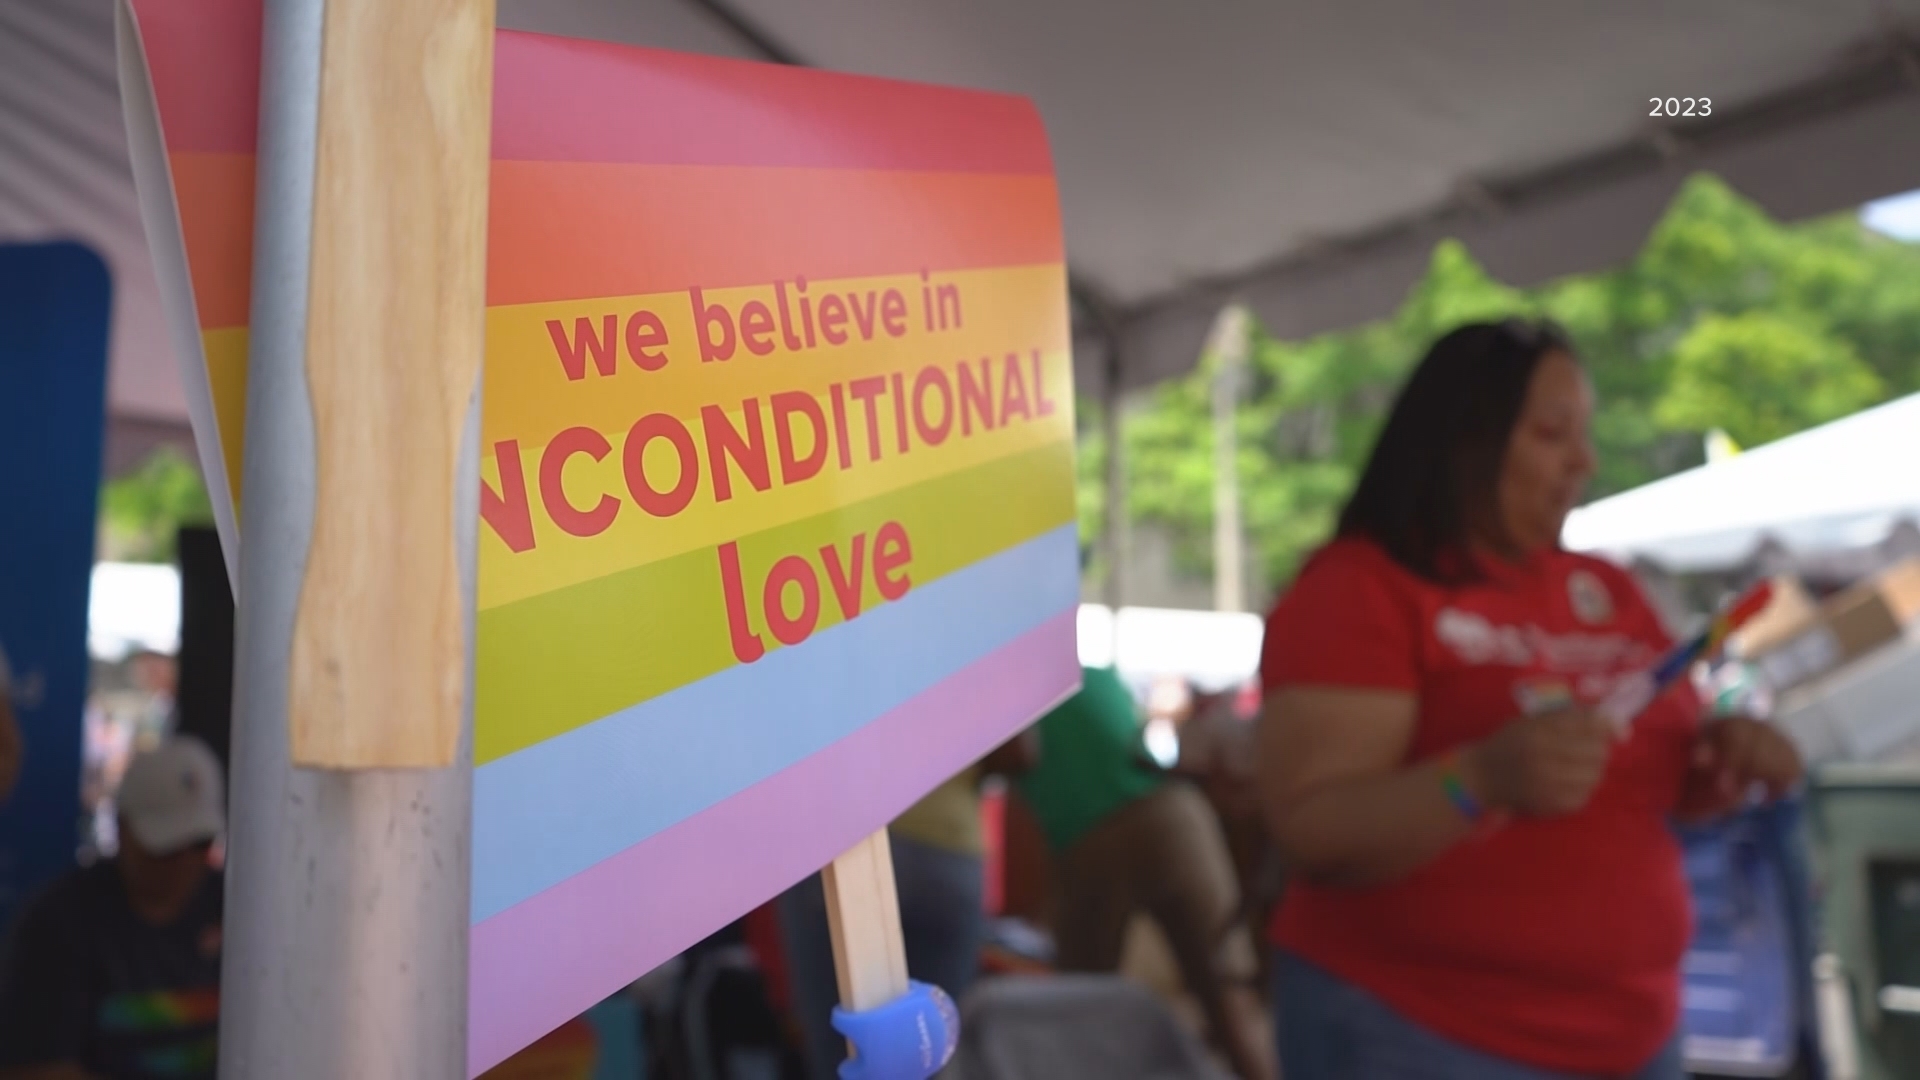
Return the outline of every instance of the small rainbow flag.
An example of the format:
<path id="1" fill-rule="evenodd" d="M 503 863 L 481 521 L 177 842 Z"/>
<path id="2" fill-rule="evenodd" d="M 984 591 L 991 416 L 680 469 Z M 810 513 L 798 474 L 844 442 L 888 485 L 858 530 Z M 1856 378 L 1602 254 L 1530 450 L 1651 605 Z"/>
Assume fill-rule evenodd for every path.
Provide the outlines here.
<path id="1" fill-rule="evenodd" d="M 1729 635 L 1765 609 L 1772 600 L 1772 583 L 1764 581 L 1739 596 L 1719 612 L 1701 634 L 1676 646 L 1656 666 L 1624 679 L 1600 705 L 1600 711 L 1623 731 L 1659 695 L 1685 674 L 1694 663 L 1718 655 Z"/>

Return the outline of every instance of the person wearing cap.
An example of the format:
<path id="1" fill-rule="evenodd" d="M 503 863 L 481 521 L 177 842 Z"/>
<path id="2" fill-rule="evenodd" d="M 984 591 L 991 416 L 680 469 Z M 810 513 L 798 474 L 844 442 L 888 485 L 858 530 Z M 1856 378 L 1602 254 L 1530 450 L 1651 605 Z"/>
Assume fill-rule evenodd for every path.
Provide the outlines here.
<path id="1" fill-rule="evenodd" d="M 210 856 L 225 827 L 221 767 L 204 742 L 176 735 L 130 763 L 117 796 L 120 850 L 113 858 L 69 873 L 52 884 L 23 910 L 0 961 L 0 1080 L 72 1080 L 83 1077 L 118 1080 L 213 1080 L 215 1068 L 223 884 Z"/>

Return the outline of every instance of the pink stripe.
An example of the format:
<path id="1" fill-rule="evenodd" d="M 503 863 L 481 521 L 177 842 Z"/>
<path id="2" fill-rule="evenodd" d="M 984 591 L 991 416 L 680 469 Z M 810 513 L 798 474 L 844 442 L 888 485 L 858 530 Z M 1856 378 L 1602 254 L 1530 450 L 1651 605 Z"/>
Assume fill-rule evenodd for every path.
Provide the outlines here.
<path id="1" fill-rule="evenodd" d="M 470 957 L 469 1070 L 476 1076 L 820 867 L 911 805 L 919 796 L 1001 742 L 1071 691 L 1078 678 L 1075 610 L 1061 613 L 824 751 L 472 928 Z"/>
<path id="2" fill-rule="evenodd" d="M 495 160 L 624 162 L 637 164 L 907 170 L 912 171 L 1052 175 L 1052 158 L 1041 119 L 1030 100 L 1013 96 L 523 33 L 503 32 L 497 37 L 493 146 Z"/>

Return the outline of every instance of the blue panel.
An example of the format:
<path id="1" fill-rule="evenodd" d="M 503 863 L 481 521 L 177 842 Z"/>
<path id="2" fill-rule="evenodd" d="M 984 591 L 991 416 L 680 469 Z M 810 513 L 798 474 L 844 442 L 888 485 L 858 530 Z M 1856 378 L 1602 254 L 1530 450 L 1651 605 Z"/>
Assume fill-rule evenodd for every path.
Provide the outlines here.
<path id="1" fill-rule="evenodd" d="M 105 264 L 91 251 L 74 243 L 0 246 L 0 622 L 0 640 L 14 671 L 14 705 L 27 748 L 23 776 L 11 799 L 0 807 L 0 924 L 9 921 L 23 894 L 72 865 L 80 833 L 79 782 L 84 701 L 88 683 L 87 616 L 102 449 L 111 283 Z"/>
<path id="2" fill-rule="evenodd" d="M 1683 832 L 1686 867 L 1693 895 L 1696 921 L 1694 939 L 1684 961 L 1682 1021 L 1688 1065 L 1693 1070 L 1742 1076 L 1782 1076 L 1797 1058 L 1803 1017 L 1790 887 L 1776 852 L 1767 844 L 1762 813 L 1748 812 L 1711 827 Z"/>

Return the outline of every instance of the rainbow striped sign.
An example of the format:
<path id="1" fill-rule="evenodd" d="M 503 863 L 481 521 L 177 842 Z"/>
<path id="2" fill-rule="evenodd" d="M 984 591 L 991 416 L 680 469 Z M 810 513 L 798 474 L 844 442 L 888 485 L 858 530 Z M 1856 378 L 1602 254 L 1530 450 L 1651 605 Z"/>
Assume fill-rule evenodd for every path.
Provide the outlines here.
<path id="1" fill-rule="evenodd" d="M 470 1065 L 478 1073 L 827 862 L 1070 692 L 1078 682 L 1070 339 L 1058 200 L 1043 128 L 1024 99 L 505 32 L 496 42 L 475 714 Z M 237 502 L 250 268 L 259 30 L 258 0 L 141 0 L 137 8 L 185 255 L 192 302 L 205 438 L 218 433 L 229 496 Z"/>

